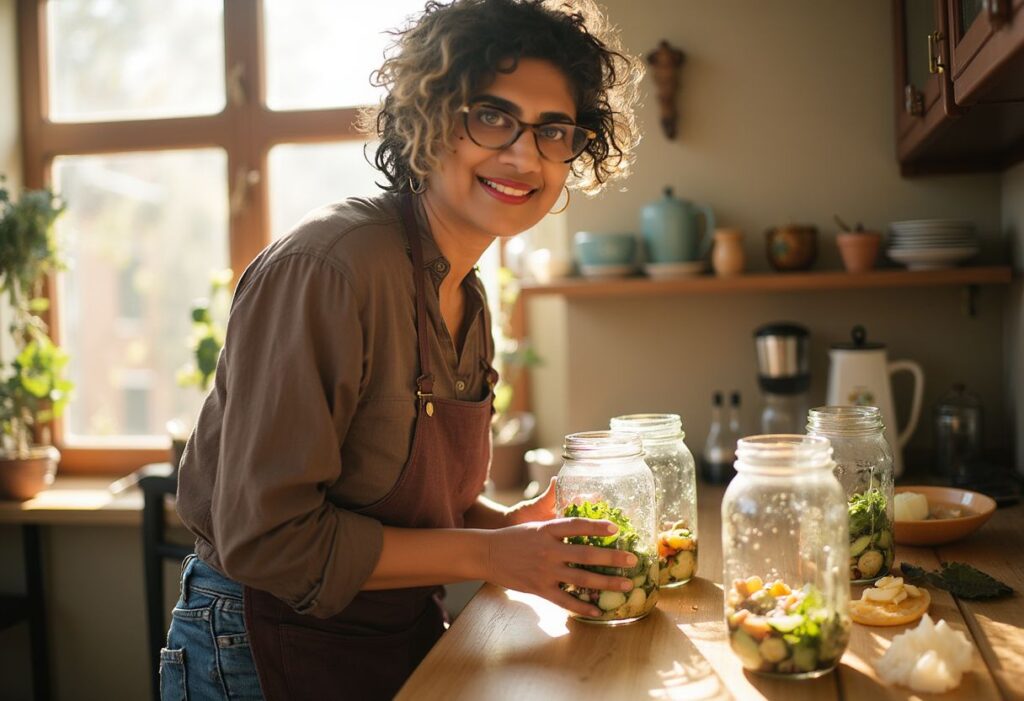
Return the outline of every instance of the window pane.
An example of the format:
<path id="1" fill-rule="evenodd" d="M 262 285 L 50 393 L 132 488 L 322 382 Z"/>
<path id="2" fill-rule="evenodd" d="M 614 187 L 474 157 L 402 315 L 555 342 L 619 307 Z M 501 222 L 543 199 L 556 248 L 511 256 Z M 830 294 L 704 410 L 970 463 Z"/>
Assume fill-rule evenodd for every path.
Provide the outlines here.
<path id="1" fill-rule="evenodd" d="M 272 235 L 275 239 L 287 233 L 306 213 L 315 208 L 351 197 L 376 195 L 383 192 L 374 182 L 385 182 L 383 175 L 368 163 L 363 152 L 364 141 L 348 141 L 342 142 L 311 144 L 287 144 L 274 147 L 269 154 L 269 182 Z M 374 143 L 367 147 L 367 156 L 373 158 Z"/>
<path id="2" fill-rule="evenodd" d="M 370 73 L 380 67 L 384 49 L 393 39 L 384 32 L 406 25 L 406 16 L 423 11 L 424 0 L 375 0 L 371 3 L 330 0 L 264 0 L 265 40 L 267 58 L 267 103 L 272 110 L 307 109 L 375 104 L 381 94 L 369 84 Z"/>
<path id="3" fill-rule="evenodd" d="M 219 113 L 225 104 L 222 3 L 209 0 L 50 0 L 47 4 L 49 57 L 50 117 L 55 121 L 105 121 Z"/>
<path id="4" fill-rule="evenodd" d="M 209 295 L 211 272 L 229 266 L 226 157 L 221 150 L 206 150 L 58 157 L 54 164 L 55 187 L 69 205 L 67 211 L 58 221 L 58 233 L 66 246 L 69 268 L 60 278 L 61 341 L 70 355 L 69 374 L 77 389 L 65 415 L 68 443 L 116 442 L 115 436 L 158 436 L 166 443 L 165 421 L 178 417 L 193 421 L 204 396 L 196 387 L 178 387 L 176 372 L 189 361 L 190 311 L 193 300 Z"/>

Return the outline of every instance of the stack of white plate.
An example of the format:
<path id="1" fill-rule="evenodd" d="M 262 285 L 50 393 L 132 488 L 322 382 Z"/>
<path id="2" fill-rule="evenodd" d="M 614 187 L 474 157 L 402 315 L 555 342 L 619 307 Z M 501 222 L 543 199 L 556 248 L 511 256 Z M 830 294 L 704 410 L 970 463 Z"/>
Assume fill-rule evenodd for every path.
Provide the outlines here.
<path id="1" fill-rule="evenodd" d="M 905 265 L 912 270 L 931 270 L 949 268 L 960 262 L 973 258 L 978 253 L 978 242 L 973 223 L 961 220 L 942 219 L 925 219 L 894 222 L 890 225 L 890 243 L 887 253 L 890 258 Z"/>

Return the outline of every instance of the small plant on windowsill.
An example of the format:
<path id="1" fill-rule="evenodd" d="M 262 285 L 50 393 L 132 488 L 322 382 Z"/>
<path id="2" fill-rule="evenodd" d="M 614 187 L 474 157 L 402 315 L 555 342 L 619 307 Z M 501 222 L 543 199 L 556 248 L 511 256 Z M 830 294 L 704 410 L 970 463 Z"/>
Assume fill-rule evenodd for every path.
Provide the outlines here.
<path id="1" fill-rule="evenodd" d="M 10 321 L 6 327 L 14 353 L 10 363 L 0 356 L 0 426 L 2 430 L 0 450 L 0 498 L 24 500 L 33 497 L 53 482 L 60 454 L 51 443 L 48 423 L 62 414 L 74 385 L 64 375 L 69 356 L 50 339 L 47 325 L 39 315 L 49 310 L 49 300 L 41 295 L 46 276 L 63 268 L 53 225 L 65 206 L 51 190 L 27 190 L 15 203 L 0 177 L 0 295 L 4 295 Z"/>
<path id="2" fill-rule="evenodd" d="M 177 372 L 177 384 L 182 387 L 195 387 L 204 394 L 208 392 L 214 380 L 219 355 L 225 340 L 225 326 L 217 320 L 224 314 L 230 300 L 233 272 L 229 268 L 212 273 L 210 279 L 210 293 L 208 297 L 195 300 L 190 310 L 191 334 L 188 343 L 192 359 Z M 174 471 L 178 467 L 188 438 L 195 423 L 178 417 L 167 422 L 167 427 L 171 440 L 171 461 Z"/>
<path id="3" fill-rule="evenodd" d="M 541 364 L 541 360 L 532 347 L 528 339 L 516 338 L 512 328 L 512 317 L 520 290 L 519 281 L 511 270 L 502 267 L 499 271 L 499 320 L 500 336 L 498 340 L 497 362 L 501 378 L 495 389 L 494 409 L 495 415 L 492 424 L 493 447 L 490 479 L 497 489 L 521 488 L 524 481 L 524 456 L 533 438 L 535 419 L 531 412 L 512 410 L 515 386 L 524 370 Z"/>

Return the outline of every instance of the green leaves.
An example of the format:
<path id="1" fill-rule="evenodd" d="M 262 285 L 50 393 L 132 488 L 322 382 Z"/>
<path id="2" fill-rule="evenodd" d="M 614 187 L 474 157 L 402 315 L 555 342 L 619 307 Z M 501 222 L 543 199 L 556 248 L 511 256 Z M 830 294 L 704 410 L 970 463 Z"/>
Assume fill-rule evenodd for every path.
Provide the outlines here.
<path id="1" fill-rule="evenodd" d="M 12 200 L 8 191 L 0 184 L 0 292 L 7 292 L 13 317 L 7 328 L 14 342 L 16 357 L 7 367 L 0 366 L 0 421 L 6 445 L 20 455 L 28 450 L 32 438 L 31 428 L 62 415 L 74 385 L 64 376 L 69 356 L 51 341 L 44 321 L 38 316 L 50 308 L 50 300 L 38 296 L 44 277 L 63 268 L 52 226 L 65 205 L 49 190 L 25 191 L 16 203 Z"/>
<path id="2" fill-rule="evenodd" d="M 886 512 L 887 502 L 885 495 L 879 490 L 872 488 L 860 494 L 855 494 L 849 498 L 849 522 L 851 538 L 888 528 L 888 520 Z"/>
<path id="3" fill-rule="evenodd" d="M 610 521 L 618 526 L 618 532 L 608 536 L 572 536 L 566 539 L 566 543 L 618 549 L 633 552 L 638 558 L 637 566 L 625 572 L 620 568 L 597 566 L 580 566 L 584 569 L 603 574 L 631 576 L 641 572 L 646 572 L 650 565 L 651 556 L 637 551 L 639 536 L 629 519 L 619 508 L 611 507 L 605 500 L 593 503 L 585 501 L 581 504 L 571 504 L 563 510 L 563 515 L 567 517 Z"/>
<path id="4" fill-rule="evenodd" d="M 1010 596 L 1015 592 L 1012 588 L 987 574 L 967 564 L 955 562 L 951 563 L 941 562 L 941 570 L 930 572 L 905 562 L 900 566 L 904 579 L 909 583 L 917 585 L 928 585 L 945 590 L 960 598 L 967 599 L 983 599 Z"/>
<path id="5" fill-rule="evenodd" d="M 179 386 L 195 386 L 204 392 L 209 388 L 214 376 L 220 352 L 223 346 L 225 333 L 223 328 L 215 319 L 211 310 L 219 295 L 230 296 L 231 269 L 225 269 L 211 273 L 211 291 L 209 299 L 196 300 L 190 312 L 192 323 L 192 336 L 190 340 L 190 347 L 193 353 L 193 362 L 180 369 L 176 377 Z"/>

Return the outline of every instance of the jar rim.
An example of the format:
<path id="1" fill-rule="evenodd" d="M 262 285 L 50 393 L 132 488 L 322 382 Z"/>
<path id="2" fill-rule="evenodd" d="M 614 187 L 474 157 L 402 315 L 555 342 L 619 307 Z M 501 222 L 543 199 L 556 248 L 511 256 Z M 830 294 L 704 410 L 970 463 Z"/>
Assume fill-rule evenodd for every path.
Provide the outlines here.
<path id="1" fill-rule="evenodd" d="M 832 470 L 833 466 L 831 441 L 822 436 L 794 434 L 767 434 L 741 438 L 737 443 L 735 466 L 738 472 L 750 472 L 783 476 L 821 470 Z"/>
<path id="2" fill-rule="evenodd" d="M 634 432 L 606 430 L 578 432 L 566 435 L 563 444 L 563 459 L 570 460 L 591 458 L 612 459 L 639 457 L 643 455 L 641 436 Z"/>
<path id="3" fill-rule="evenodd" d="M 684 439 L 685 435 L 682 429 L 682 423 L 680 415 L 672 413 L 638 413 L 613 417 L 610 421 L 611 430 L 631 432 L 639 434 L 642 442 L 649 440 Z"/>
<path id="4" fill-rule="evenodd" d="M 814 434 L 861 435 L 884 431 L 885 427 L 883 418 L 879 407 L 856 405 L 829 405 L 810 409 L 808 413 L 806 429 Z"/>

